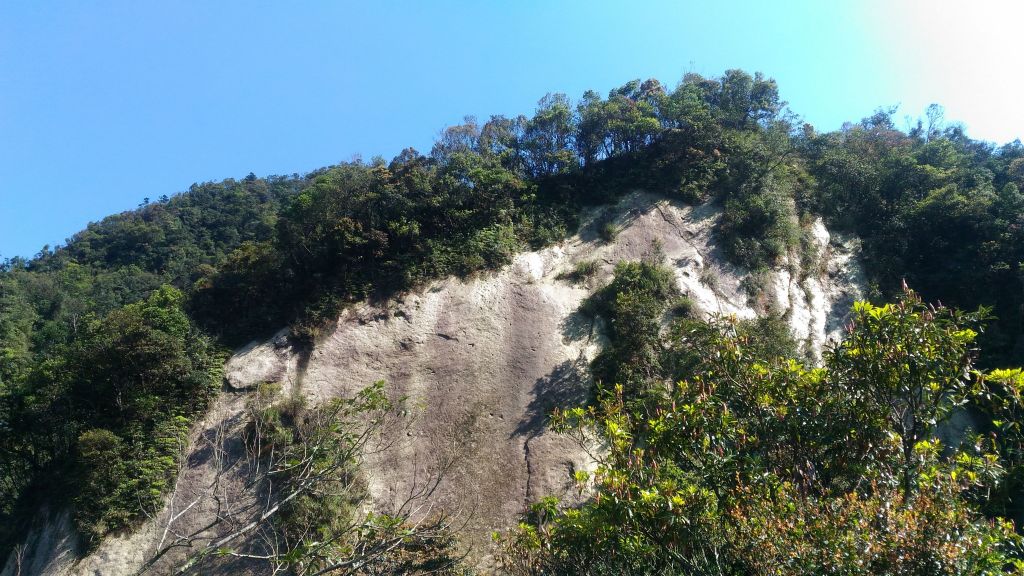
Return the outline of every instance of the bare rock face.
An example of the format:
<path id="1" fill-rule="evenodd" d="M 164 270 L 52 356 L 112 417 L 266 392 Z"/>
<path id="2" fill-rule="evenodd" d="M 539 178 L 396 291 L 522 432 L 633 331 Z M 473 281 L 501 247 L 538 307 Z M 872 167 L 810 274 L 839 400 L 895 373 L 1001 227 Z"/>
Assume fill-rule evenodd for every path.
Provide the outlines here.
<path id="1" fill-rule="evenodd" d="M 71 571 L 79 555 L 71 515 L 67 510 L 54 515 L 50 510 L 42 510 L 38 516 L 37 525 L 27 529 L 27 536 L 22 544 L 14 549 L 0 573 L 4 576 L 14 576 L 36 574 L 63 574 Z"/>
<path id="2" fill-rule="evenodd" d="M 291 364 L 289 360 L 294 353 L 288 344 L 288 330 L 281 330 L 270 339 L 264 342 L 255 341 L 236 351 L 225 367 L 224 382 L 233 391 L 251 390 L 261 384 L 285 382 L 295 375 L 287 373 Z"/>
<path id="3" fill-rule="evenodd" d="M 583 448 L 546 428 L 546 417 L 554 407 L 579 405 L 590 395 L 589 363 L 603 344 L 599 326 L 575 312 L 584 299 L 610 279 L 616 262 L 660 255 L 675 272 L 679 287 L 705 315 L 730 314 L 747 318 L 772 310 L 783 314 L 811 357 L 818 356 L 828 339 L 839 336 L 847 310 L 864 285 L 855 242 L 830 234 L 819 221 L 807 231 L 817 252 L 813 269 L 800 270 L 800 257 L 792 255 L 760 282 L 766 287 L 759 295 L 744 287 L 748 272 L 726 262 L 712 235 L 720 210 L 710 205 L 691 207 L 635 192 L 615 206 L 593 212 L 579 234 L 559 245 L 519 255 L 504 269 L 465 280 L 446 279 L 384 304 L 354 306 L 342 314 L 332 332 L 303 354 L 281 345 L 281 336 L 242 349 L 226 363 L 227 385 L 234 390 L 247 390 L 265 382 L 281 382 L 287 390 L 304 394 L 313 403 L 351 394 L 380 379 L 395 398 L 403 398 L 409 425 L 384 440 L 386 448 L 368 455 L 364 469 L 375 504 L 385 509 L 401 501 L 442 467 L 448 470 L 429 504 L 459 516 L 462 541 L 473 548 L 472 557 L 488 565 L 490 531 L 512 527 L 527 504 L 548 494 L 573 499 L 572 472 L 594 465 Z M 133 535 L 107 539 L 96 552 L 74 565 L 54 560 L 41 574 L 128 574 L 134 572 L 166 535 L 169 517 L 172 534 L 179 524 L 198 526 L 215 511 L 182 509 L 210 478 L 209 461 L 200 455 L 211 434 L 238 434 L 245 394 L 225 393 L 198 429 L 194 446 L 166 510 Z M 586 260 L 599 264 L 598 274 L 583 284 L 574 284 L 558 277 Z M 611 243 L 598 240 L 596 230 L 611 220 L 622 230 Z M 12 574 L 10 561 L 2 575 Z"/>

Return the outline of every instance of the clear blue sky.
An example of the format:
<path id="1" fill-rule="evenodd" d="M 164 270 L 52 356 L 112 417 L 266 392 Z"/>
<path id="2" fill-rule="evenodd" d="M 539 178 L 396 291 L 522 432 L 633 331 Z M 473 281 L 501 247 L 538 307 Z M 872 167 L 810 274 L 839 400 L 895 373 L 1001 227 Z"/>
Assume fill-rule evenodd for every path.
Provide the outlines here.
<path id="1" fill-rule="evenodd" d="M 762 72 L 776 79 L 793 110 L 826 131 L 870 114 L 877 106 L 901 104 L 899 115 L 919 116 L 930 101 L 945 105 L 947 119 L 964 121 L 972 136 L 1005 143 L 1024 133 L 1024 108 L 1017 101 L 1024 88 L 1016 61 L 1024 12 L 1012 2 L 838 1 L 737 2 L 707 1 L 616 2 L 585 1 L 391 2 L 66 1 L 2 0 L 0 4 L 0 257 L 29 256 L 106 215 L 135 207 L 142 199 L 185 190 L 191 183 L 242 176 L 301 173 L 359 155 L 390 157 L 408 145 L 427 151 L 439 130 L 469 115 L 529 113 L 544 93 L 557 90 L 575 98 L 588 88 L 604 92 L 633 78 L 654 77 L 673 87 L 687 70 L 715 76 L 730 67 Z"/>

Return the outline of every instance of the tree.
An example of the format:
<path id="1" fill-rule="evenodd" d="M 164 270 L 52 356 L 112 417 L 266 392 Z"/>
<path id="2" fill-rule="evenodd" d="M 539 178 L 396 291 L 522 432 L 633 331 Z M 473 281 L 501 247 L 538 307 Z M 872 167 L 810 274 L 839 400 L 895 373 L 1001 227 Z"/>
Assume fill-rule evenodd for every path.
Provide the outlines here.
<path id="1" fill-rule="evenodd" d="M 619 88 L 611 91 L 606 105 L 607 129 L 611 144 L 611 155 L 622 153 L 636 152 L 650 144 L 661 129 L 658 112 L 665 93 L 657 81 L 649 80 L 643 83 L 637 79 Z"/>
<path id="2" fill-rule="evenodd" d="M 526 123 L 524 133 L 524 149 L 526 153 L 528 171 L 534 177 L 538 177 L 556 174 L 574 167 L 577 163 L 573 148 L 573 141 L 576 131 L 570 102 L 564 94 L 548 94 L 538 102 L 538 107 L 533 117 Z"/>
<path id="3" fill-rule="evenodd" d="M 422 503 L 436 488 L 450 464 L 440 463 L 434 477 L 413 487 L 407 500 L 388 513 L 366 512 L 368 496 L 359 469 L 365 451 L 379 445 L 384 432 L 402 424 L 385 395 L 383 382 L 377 382 L 350 398 L 332 400 L 319 407 L 307 408 L 299 397 L 281 398 L 279 385 L 263 385 L 248 405 L 243 429 L 222 429 L 206 439 L 212 451 L 213 482 L 193 494 L 173 493 L 163 517 L 163 539 L 139 572 L 170 568 L 175 574 L 202 573 L 218 566 L 230 568 L 233 562 L 253 562 L 270 572 L 301 575 L 336 574 L 396 574 L 453 573 L 461 557 L 456 551 L 447 515 L 428 512 Z M 197 525 L 184 520 L 193 510 L 205 510 L 204 520 Z M 241 433 L 245 450 L 232 449 L 230 435 Z"/>
<path id="4" fill-rule="evenodd" d="M 57 403 L 47 406 L 53 418 L 66 418 L 66 423 L 53 426 L 53 430 L 65 430 L 76 458 L 76 471 L 83 482 L 75 487 L 75 520 L 81 532 L 92 544 L 108 532 L 129 527 L 159 506 L 162 496 L 173 482 L 190 420 L 205 409 L 220 383 L 222 357 L 213 350 L 209 340 L 197 332 L 182 309 L 183 294 L 166 285 L 143 302 L 128 305 L 89 325 L 64 362 L 53 363 L 41 377 L 58 376 Z M 84 422 L 92 427 L 83 430 Z"/>
<path id="5" fill-rule="evenodd" d="M 482 156 L 496 158 L 505 169 L 517 174 L 523 174 L 525 167 L 524 134 L 526 119 L 523 115 L 512 119 L 497 115 L 491 117 L 480 130 L 479 147 Z"/>
<path id="6" fill-rule="evenodd" d="M 474 153 L 478 151 L 481 130 L 473 116 L 466 116 L 462 125 L 451 126 L 444 129 L 432 148 L 431 157 L 437 161 L 444 163 L 454 154 L 461 153 Z"/>
<path id="7" fill-rule="evenodd" d="M 590 166 L 598 160 L 608 157 L 612 153 L 608 141 L 608 128 L 605 107 L 605 103 L 597 92 L 588 89 L 583 96 L 577 106 L 578 127 L 575 142 L 576 149 L 584 167 Z"/>
<path id="8" fill-rule="evenodd" d="M 532 505 L 519 528 L 504 536 L 504 565 L 514 574 L 649 574 L 654 573 L 725 574 L 1020 574 L 1022 541 L 1007 518 L 985 519 L 977 501 L 1002 479 L 1003 467 L 992 443 L 978 436 L 944 447 L 938 439 L 938 425 L 969 396 L 981 393 L 979 374 L 972 369 L 974 328 L 983 316 L 926 306 L 909 290 L 898 303 L 881 307 L 858 303 L 847 337 L 816 369 L 783 357 L 766 355 L 728 319 L 704 323 L 685 319 L 661 337 L 657 326 L 647 327 L 667 352 L 661 373 L 651 376 L 650 385 L 662 393 L 632 401 L 625 386 L 604 389 L 596 404 L 555 411 L 554 427 L 577 438 L 583 446 L 603 445 L 595 472 L 577 471 L 575 481 L 593 497 L 579 508 L 565 508 L 550 497 Z M 991 380 L 1012 381 L 1018 399 L 1022 380 L 1016 372 L 993 374 Z M 685 377 L 668 386 L 662 378 L 681 368 Z"/>
<path id="9" fill-rule="evenodd" d="M 759 72 L 752 77 L 744 71 L 734 69 L 726 71 L 720 82 L 720 88 L 714 99 L 720 110 L 722 124 L 728 127 L 745 129 L 751 125 L 766 125 L 774 119 L 785 104 L 779 100 L 777 85 L 773 79 L 766 79 Z"/>

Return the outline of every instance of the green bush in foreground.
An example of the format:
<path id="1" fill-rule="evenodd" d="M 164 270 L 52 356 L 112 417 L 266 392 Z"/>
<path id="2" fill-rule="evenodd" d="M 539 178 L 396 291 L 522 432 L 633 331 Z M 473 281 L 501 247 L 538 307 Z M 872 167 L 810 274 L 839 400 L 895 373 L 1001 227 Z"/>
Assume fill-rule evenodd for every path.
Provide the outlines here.
<path id="1" fill-rule="evenodd" d="M 667 357 L 685 356 L 682 362 L 662 361 L 663 366 L 687 364 L 690 375 L 667 386 L 666 372 L 652 376 L 652 394 L 634 401 L 625 386 L 605 390 L 596 406 L 571 408 L 554 414 L 555 427 L 584 441 L 600 440 L 607 448 L 593 473 L 577 471 L 576 481 L 593 496 L 581 507 L 564 509 L 552 498 L 534 505 L 519 529 L 503 537 L 505 566 L 514 574 L 1004 574 L 1024 571 L 1022 540 L 1006 517 L 986 518 L 981 511 L 989 494 L 1005 480 L 1006 448 L 993 436 L 967 435 L 960 444 L 945 445 L 938 439 L 941 422 L 972 397 L 1020 398 L 1020 371 L 979 372 L 973 368 L 974 344 L 983 315 L 927 306 L 908 290 L 897 303 L 880 307 L 858 302 L 847 339 L 826 354 L 822 368 L 811 368 L 788 358 L 762 353 L 727 319 L 698 327 L 684 321 L 658 338 Z"/>

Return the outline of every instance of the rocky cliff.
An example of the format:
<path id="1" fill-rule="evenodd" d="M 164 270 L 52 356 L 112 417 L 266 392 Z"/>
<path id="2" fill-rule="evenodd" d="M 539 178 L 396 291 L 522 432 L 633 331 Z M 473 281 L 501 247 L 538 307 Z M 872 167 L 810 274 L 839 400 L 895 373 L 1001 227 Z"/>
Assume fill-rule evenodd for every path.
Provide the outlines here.
<path id="1" fill-rule="evenodd" d="M 242 502 L 247 497 L 242 471 L 223 469 L 242 426 L 246 399 L 260 382 L 281 382 L 286 393 L 304 394 L 312 403 L 352 393 L 375 381 L 386 380 L 390 394 L 405 398 L 407 425 L 393 432 L 380 450 L 368 455 L 364 473 L 377 506 L 391 507 L 441 469 L 446 470 L 439 488 L 429 497 L 430 505 L 456 514 L 462 538 L 479 562 L 488 562 L 488 533 L 510 526 L 527 503 L 547 494 L 572 497 L 571 472 L 591 465 L 584 449 L 545 428 L 545 418 L 552 408 L 584 402 L 591 387 L 586 367 L 602 344 L 601 325 L 576 313 L 581 302 L 610 278 L 615 262 L 657 256 L 674 270 L 680 288 L 704 315 L 731 314 L 746 318 L 772 311 L 782 314 L 810 357 L 817 356 L 830 338 L 838 338 L 850 303 L 860 295 L 864 283 L 858 260 L 856 241 L 831 234 L 820 221 L 804 227 L 811 250 L 785 259 L 777 269 L 756 276 L 727 263 L 712 234 L 720 211 L 713 205 L 691 207 L 635 192 L 614 206 L 590 211 L 579 234 L 558 245 L 519 255 L 504 269 L 467 279 L 446 279 L 387 302 L 348 308 L 330 332 L 310 350 L 293 350 L 285 334 L 241 349 L 227 362 L 225 392 L 196 430 L 175 489 L 163 512 L 132 534 L 107 538 L 96 551 L 76 562 L 66 515 L 55 513 L 32 528 L 20 556 L 9 559 L 1 576 L 24 574 L 132 574 L 177 532 L 200 530 L 218 512 L 209 488 L 215 485 L 225 501 Z M 564 279 L 580 262 L 597 262 L 598 273 L 581 283 Z M 621 230 L 612 241 L 601 240 L 597 231 L 611 221 Z M 158 572 L 182 557 L 184 549 L 169 552 L 155 565 Z M 226 571 L 245 572 L 238 564 Z M 208 541 L 216 531 L 201 534 Z"/>

